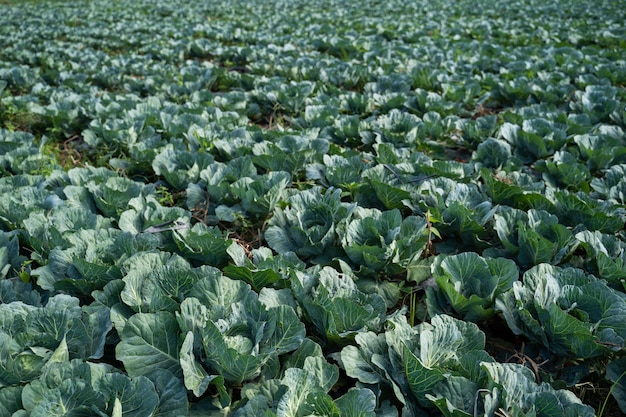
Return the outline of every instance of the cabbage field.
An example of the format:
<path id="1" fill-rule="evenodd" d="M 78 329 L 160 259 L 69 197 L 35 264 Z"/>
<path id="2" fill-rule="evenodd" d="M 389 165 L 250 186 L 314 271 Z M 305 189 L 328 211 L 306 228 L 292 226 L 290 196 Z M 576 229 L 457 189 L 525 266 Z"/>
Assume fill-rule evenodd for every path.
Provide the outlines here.
<path id="1" fill-rule="evenodd" d="M 471 0 L 204 0 L 174 4 L 163 0 L 11 1 L 0 4 L 0 417 L 96 416 L 361 417 L 497 417 L 618 416 L 626 412 L 626 7 L 619 0 L 513 0 L 502 2 Z"/>

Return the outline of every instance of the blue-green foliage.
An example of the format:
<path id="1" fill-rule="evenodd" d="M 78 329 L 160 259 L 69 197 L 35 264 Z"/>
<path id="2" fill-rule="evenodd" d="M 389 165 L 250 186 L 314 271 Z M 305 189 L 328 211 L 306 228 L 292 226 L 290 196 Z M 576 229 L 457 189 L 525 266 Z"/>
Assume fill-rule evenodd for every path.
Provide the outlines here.
<path id="1" fill-rule="evenodd" d="M 568 389 L 580 383 L 614 384 L 612 395 L 626 411 L 624 368 L 626 296 L 626 93 L 626 15 L 618 2 L 529 1 L 492 2 L 458 1 L 346 1 L 326 0 L 195 2 L 173 5 L 160 0 L 109 2 L 13 2 L 0 5 L 0 417 L 33 415 L 298 417 L 309 416 L 590 416 L 595 413 Z"/>

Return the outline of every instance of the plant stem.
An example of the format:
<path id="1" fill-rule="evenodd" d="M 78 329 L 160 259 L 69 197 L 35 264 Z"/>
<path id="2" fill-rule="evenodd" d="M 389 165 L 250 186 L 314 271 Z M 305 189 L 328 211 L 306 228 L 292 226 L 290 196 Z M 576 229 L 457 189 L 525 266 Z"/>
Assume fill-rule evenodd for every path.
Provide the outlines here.
<path id="1" fill-rule="evenodd" d="M 624 371 L 611 386 L 607 395 L 598 414 L 598 417 L 602 417 L 604 410 L 613 390 L 617 385 L 622 378 L 626 375 L 626 371 Z"/>

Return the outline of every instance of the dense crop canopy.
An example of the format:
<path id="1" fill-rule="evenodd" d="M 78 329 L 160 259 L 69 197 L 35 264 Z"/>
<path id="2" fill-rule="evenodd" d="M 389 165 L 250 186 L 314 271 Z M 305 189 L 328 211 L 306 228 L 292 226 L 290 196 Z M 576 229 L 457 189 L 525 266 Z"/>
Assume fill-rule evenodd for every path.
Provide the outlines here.
<path id="1" fill-rule="evenodd" d="M 336 417 L 507 416 L 610 416 L 626 410 L 626 10 L 618 1 L 468 1 L 211 0 L 173 5 L 161 0 L 90 2 L 9 0 L 0 6 L 0 417 L 67 415 L 128 416 Z"/>

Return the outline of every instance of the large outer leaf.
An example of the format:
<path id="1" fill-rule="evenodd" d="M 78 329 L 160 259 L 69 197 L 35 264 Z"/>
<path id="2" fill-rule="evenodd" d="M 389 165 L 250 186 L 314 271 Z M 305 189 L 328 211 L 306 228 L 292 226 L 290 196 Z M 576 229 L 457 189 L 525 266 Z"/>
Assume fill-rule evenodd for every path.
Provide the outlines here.
<path id="1" fill-rule="evenodd" d="M 305 403 L 299 411 L 300 415 L 311 415 L 329 417 L 341 417 L 342 415 L 340 410 L 337 405 L 329 395 L 321 391 L 317 391 L 308 395 Z"/>
<path id="2" fill-rule="evenodd" d="M 524 266 L 530 266 L 540 264 L 538 263 L 550 262 L 554 254 L 558 248 L 555 247 L 555 243 L 543 237 L 538 233 L 532 230 L 520 228 L 518 243 L 519 247 L 519 261 Z"/>
<path id="3" fill-rule="evenodd" d="M 228 258 L 227 250 L 233 241 L 227 238 L 228 234 L 221 231 L 215 227 L 209 227 L 202 223 L 197 223 L 190 229 L 185 229 L 174 231 L 173 236 L 180 253 L 188 259 L 200 262 L 204 265 L 221 266 Z"/>
<path id="4" fill-rule="evenodd" d="M 224 274 L 230 278 L 240 280 L 250 284 L 255 291 L 259 291 L 264 287 L 270 286 L 282 278 L 275 270 L 268 268 L 260 269 L 243 266 L 229 265 L 223 268 Z"/>
<path id="5" fill-rule="evenodd" d="M 607 171 L 603 179 L 595 178 L 591 181 L 591 187 L 598 192 L 602 194 L 604 198 L 609 198 L 618 203 L 625 204 L 626 202 L 626 164 L 622 164 L 613 166 Z"/>
<path id="6" fill-rule="evenodd" d="M 370 182 L 375 191 L 376 195 L 387 209 L 398 209 L 404 207 L 403 200 L 406 200 L 410 198 L 410 193 L 407 191 L 397 187 L 392 186 L 392 185 L 375 180 L 371 180 Z"/>
<path id="7" fill-rule="evenodd" d="M 166 312 L 158 312 L 156 313 L 139 313 L 134 315 L 129 319 L 120 335 L 121 342 L 116 347 L 116 353 L 117 359 L 123 362 L 126 370 L 130 376 L 136 376 L 145 375 L 157 369 L 166 369 L 178 377 L 182 377 L 182 371 L 179 361 L 179 326 L 173 314 Z"/>
<path id="8" fill-rule="evenodd" d="M 123 416 L 134 417 L 140 417 L 152 415 L 159 403 L 159 396 L 153 383 L 147 378 L 143 376 L 139 376 L 131 379 L 122 374 L 115 373 L 111 373 L 104 376 L 100 382 L 100 388 L 108 391 L 110 396 L 110 400 L 116 399 L 120 401 Z"/>
<path id="9" fill-rule="evenodd" d="M 334 386 L 337 381 L 339 376 L 339 372 L 336 366 L 329 364 L 323 357 L 318 356 L 306 358 L 302 368 L 291 368 L 287 369 L 281 383 L 287 387 L 287 389 L 277 403 L 277 416 L 291 416 L 310 415 L 311 413 L 326 412 L 331 413 L 326 415 L 335 415 L 337 411 L 330 398 L 326 393 Z"/>
<path id="10" fill-rule="evenodd" d="M 581 242 L 581 247 L 585 250 L 587 255 L 585 259 L 588 268 L 592 272 L 597 272 L 599 278 L 605 279 L 610 283 L 622 288 L 622 280 L 626 279 L 626 244 L 620 239 L 613 235 L 605 234 L 598 231 L 583 231 L 576 234 L 576 239 Z"/>
<path id="11" fill-rule="evenodd" d="M 317 391 L 321 391 L 318 386 L 318 381 L 316 377 L 303 369 L 293 368 L 285 370 L 285 376 L 282 381 L 288 388 L 287 392 L 281 397 L 277 405 L 277 409 L 276 413 L 277 417 L 300 417 L 299 410 L 305 403 L 309 395 Z"/>
<path id="12" fill-rule="evenodd" d="M 121 213 L 118 223 L 120 229 L 135 234 L 141 233 L 153 226 L 158 226 L 162 224 L 175 221 L 181 218 L 188 219 L 191 215 L 180 207 L 166 207 L 161 205 L 154 196 L 150 195 L 147 197 L 135 197 L 129 201 L 129 209 Z"/>
<path id="13" fill-rule="evenodd" d="M 0 281 L 0 304 L 8 304 L 15 301 L 20 301 L 29 305 L 40 305 L 42 301 L 42 296 L 40 292 L 34 289 L 32 283 L 25 283 L 20 280 L 12 280 L 4 279 Z"/>
<path id="14" fill-rule="evenodd" d="M 511 155 L 511 146 L 505 141 L 490 137 L 478 145 L 477 150 L 472 154 L 472 159 L 478 161 L 482 167 L 497 168 L 506 164 Z"/>
<path id="15" fill-rule="evenodd" d="M 302 369 L 317 379 L 317 385 L 320 390 L 324 392 L 329 392 L 331 389 L 337 382 L 339 378 L 339 371 L 336 365 L 330 364 L 326 361 L 326 359 L 320 356 L 310 357 L 305 359 Z"/>
<path id="16" fill-rule="evenodd" d="M 385 334 L 376 335 L 374 332 L 361 332 L 354 337 L 359 347 L 350 345 L 343 348 L 341 352 L 341 363 L 348 376 L 355 378 L 365 384 L 375 384 L 385 380 L 384 372 L 371 362 L 374 355 L 382 355 L 386 354 L 388 348 L 385 342 Z"/>
<path id="17" fill-rule="evenodd" d="M 239 349 L 231 347 L 227 344 L 221 331 L 213 322 L 207 322 L 204 328 L 201 330 L 205 356 L 209 365 L 223 376 L 225 380 L 236 384 L 240 384 L 244 381 L 257 377 L 260 373 L 265 357 L 253 355 L 251 351 L 246 351 L 249 346 L 245 343 L 243 347 Z M 240 339 L 246 342 L 249 341 L 241 337 Z"/>
<path id="18" fill-rule="evenodd" d="M 433 317 L 430 324 L 422 323 L 419 327 L 420 352 L 419 357 L 425 367 L 444 366 L 450 360 L 456 361 L 461 357 L 467 353 L 484 349 L 485 345 L 485 336 L 474 323 L 465 322 L 446 315 L 440 315 Z"/>
<path id="19" fill-rule="evenodd" d="M 550 349 L 556 353 L 562 355 L 570 353 L 577 357 L 586 358 L 597 356 L 603 353 L 602 347 L 597 344 L 595 338 L 590 329 L 577 319 L 565 312 L 555 304 L 551 304 L 547 310 L 537 306 L 538 316 L 540 321 L 550 341 Z"/>
<path id="20" fill-rule="evenodd" d="M 188 262 L 178 255 L 171 255 L 165 252 L 140 252 L 126 260 L 124 264 L 128 271 L 123 280 L 125 285 L 120 297 L 123 302 L 137 312 L 175 311 L 182 300 L 187 295 L 201 275 L 199 271 L 191 269 Z"/>
<path id="21" fill-rule="evenodd" d="M 187 397 L 187 391 L 181 379 L 170 372 L 166 370 L 159 369 L 146 376 L 154 384 L 158 397 L 158 403 L 153 415 L 155 417 L 165 417 L 177 415 L 180 416 L 184 415 L 188 412 L 189 404 Z"/>
<path id="22" fill-rule="evenodd" d="M 443 371 L 436 367 L 430 368 L 425 366 L 420 359 L 409 350 L 406 347 L 404 351 L 405 365 L 405 370 L 409 387 L 417 399 L 424 405 L 429 404 L 425 396 L 430 393 L 437 384 L 445 380 L 445 375 Z"/>
<path id="23" fill-rule="evenodd" d="M 93 413 L 94 408 L 104 411 L 104 400 L 100 394 L 95 391 L 90 385 L 88 381 L 80 380 L 71 380 L 67 379 L 60 383 L 58 387 L 52 388 L 45 391 L 43 397 L 30 411 L 30 416 L 35 417 L 43 417 L 73 415 L 79 416 L 84 415 L 89 415 Z"/>
<path id="24" fill-rule="evenodd" d="M 303 368 L 305 361 L 308 357 L 323 357 L 322 347 L 310 339 L 305 338 L 302 343 L 288 358 L 284 363 L 284 369 L 295 368 Z"/>
<path id="25" fill-rule="evenodd" d="M 83 362 L 80 360 L 76 359 L 71 361 L 52 361 L 46 364 L 40 377 L 26 385 L 22 393 L 22 402 L 25 410 L 32 410 L 39 404 L 43 403 L 45 398 L 56 398 L 60 396 L 62 391 L 66 390 L 70 386 L 72 381 L 87 381 L 94 385 L 84 386 L 78 390 L 93 391 L 93 387 L 98 394 L 91 399 L 101 405 L 105 405 L 107 393 L 97 387 L 97 381 L 111 369 L 109 365 L 94 364 Z M 64 388 L 59 388 L 64 382 L 68 382 Z"/>
<path id="26" fill-rule="evenodd" d="M 483 308 L 487 306 L 495 291 L 498 281 L 498 277 L 491 274 L 487 262 L 477 254 L 472 252 L 466 252 L 458 255 L 444 258 L 440 263 L 436 263 L 433 268 L 438 285 L 446 294 L 454 308 L 468 319 L 489 317 L 489 312 Z M 472 298 L 478 299 L 472 302 Z"/>
<path id="27" fill-rule="evenodd" d="M 481 176 L 484 184 L 485 192 L 493 201 L 493 203 L 516 207 L 515 200 L 524 193 L 524 190 L 519 186 L 515 184 L 509 184 L 508 179 L 502 179 L 494 175 L 490 170 L 482 169 L 481 172 Z"/>
<path id="28" fill-rule="evenodd" d="M 73 352 L 83 348 L 82 344 L 87 342 L 84 337 L 81 319 L 82 311 L 79 305 L 79 299 L 65 295 L 57 295 L 49 300 L 45 307 L 33 310 L 26 319 L 26 323 L 28 327 L 28 333 L 34 335 L 33 345 L 36 346 L 46 347 L 50 349 L 56 348 L 58 344 L 68 332 L 72 335 L 73 343 L 71 344 Z M 68 335 L 68 342 L 70 338 Z"/>
<path id="29" fill-rule="evenodd" d="M 194 347 L 194 336 L 193 332 L 189 331 L 186 336 L 180 351 L 180 362 L 183 374 L 185 387 L 193 392 L 196 397 L 199 397 L 206 392 L 212 380 L 217 377 L 214 375 L 209 375 L 199 362 L 196 361 L 193 351 Z"/>
<path id="30" fill-rule="evenodd" d="M 21 401 L 22 387 L 20 386 L 9 386 L 0 388 L 0 416 L 5 417 L 9 417 L 13 415 L 18 410 L 22 409 L 22 399 Z"/>
<path id="31" fill-rule="evenodd" d="M 15 232 L 7 233 L 3 231 L 0 231 L 0 279 L 5 279 L 10 272 L 19 270 L 22 263 L 26 261 L 26 257 L 19 255 L 20 246 L 17 234 Z"/>
<path id="32" fill-rule="evenodd" d="M 576 415 L 586 417 L 595 416 L 594 411 L 591 407 L 582 405 L 580 401 L 572 392 L 564 390 L 555 390 L 547 383 L 536 384 L 532 371 L 523 365 L 515 364 L 487 363 L 483 362 L 481 365 L 488 375 L 490 389 L 494 392 L 494 387 L 502 390 L 499 406 L 506 411 L 551 417 L 559 417 L 565 415 Z M 537 414 L 541 411 L 546 414 Z"/>
<path id="33" fill-rule="evenodd" d="M 364 388 L 355 388 L 350 390 L 336 401 L 337 406 L 341 412 L 341 417 L 373 417 L 377 414 L 374 411 L 376 405 L 376 396 L 371 390 Z"/>
<path id="34" fill-rule="evenodd" d="M 498 287 L 495 294 L 497 295 L 511 288 L 514 282 L 518 280 L 520 272 L 518 268 L 514 262 L 505 258 L 491 258 L 487 260 L 491 274 L 498 277 Z"/>
<path id="35" fill-rule="evenodd" d="M 447 257 L 437 257 L 432 268 L 434 277 L 438 285 L 439 290 L 443 292 L 451 305 L 465 320 L 474 321 L 488 319 L 494 315 L 493 307 L 495 296 L 504 290 L 508 289 L 518 277 L 519 272 L 514 262 L 503 258 L 484 258 L 473 252 L 465 252 L 460 254 Z M 431 296 L 435 293 L 431 291 L 427 293 L 430 302 L 436 303 L 436 299 Z"/>
<path id="36" fill-rule="evenodd" d="M 85 339 L 86 339 L 84 354 L 85 357 L 91 359 L 100 359 L 104 354 L 104 349 L 108 333 L 112 328 L 112 323 L 110 317 L 110 310 L 102 306 L 88 306 L 83 308 L 84 312 L 83 317 Z"/>
<path id="37" fill-rule="evenodd" d="M 268 310 L 268 327 L 273 330 L 264 340 L 261 352 L 264 354 L 276 354 L 280 355 L 297 349 L 303 342 L 305 335 L 305 331 L 304 324 L 298 318 L 295 312 L 291 306 L 283 305 L 284 306 L 273 307 Z"/>
<path id="38" fill-rule="evenodd" d="M 214 320 L 223 318 L 231 314 L 237 305 L 256 302 L 257 295 L 251 291 L 250 286 L 244 282 L 230 279 L 220 274 L 203 278 L 195 285 L 189 295 L 198 299 L 200 303 L 206 307 L 210 318 Z"/>
<path id="39" fill-rule="evenodd" d="M 569 306 L 576 308 L 588 315 L 589 321 L 595 325 L 597 329 L 596 333 L 600 339 L 599 342 L 607 342 L 606 346 L 616 351 L 624 347 L 626 336 L 626 322 L 622 319 L 626 313 L 626 301 L 621 293 L 607 286 L 604 282 L 596 281 L 575 288 L 567 287 L 563 295 L 561 302 L 561 307 L 565 308 Z M 606 332 L 610 332 L 607 334 L 613 334 L 615 340 L 602 340 L 601 335 Z"/>
<path id="40" fill-rule="evenodd" d="M 452 375 L 447 375 L 445 380 L 433 388 L 434 395 L 427 394 L 426 397 L 436 405 L 445 416 L 464 417 L 474 416 L 474 403 L 478 385 L 474 382 L 464 377 Z"/>

